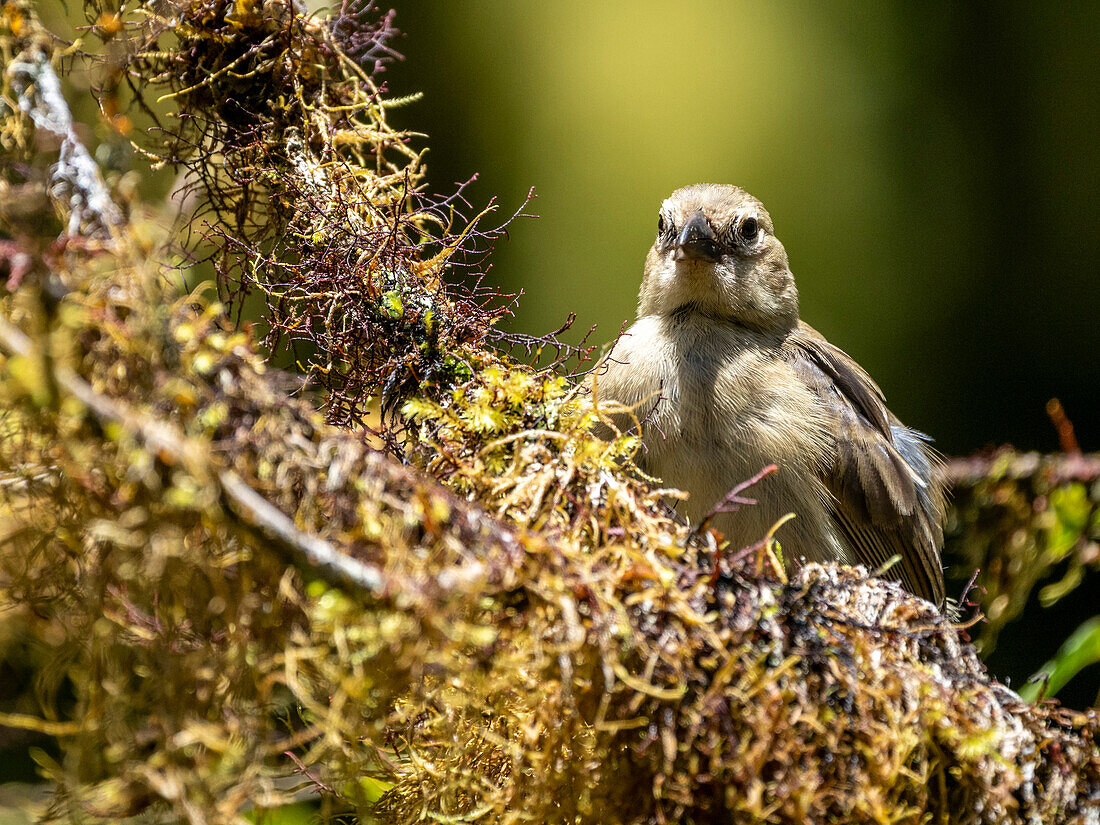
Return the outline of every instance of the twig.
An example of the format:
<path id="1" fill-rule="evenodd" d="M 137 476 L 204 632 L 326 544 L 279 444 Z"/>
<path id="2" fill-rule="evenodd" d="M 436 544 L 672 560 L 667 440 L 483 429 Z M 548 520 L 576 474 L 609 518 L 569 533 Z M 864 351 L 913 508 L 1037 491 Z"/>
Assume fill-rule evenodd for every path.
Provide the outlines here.
<path id="1" fill-rule="evenodd" d="M 943 478 L 950 484 L 956 486 L 973 486 L 996 472 L 998 476 L 1013 479 L 1020 479 L 1041 475 L 1054 485 L 1070 481 L 1077 481 L 1088 484 L 1100 479 L 1100 454 L 1075 454 L 1071 453 L 1046 455 L 1035 452 L 1020 453 L 1009 450 L 1001 450 L 991 455 L 949 459 L 943 468 Z"/>
<path id="2" fill-rule="evenodd" d="M 218 486 L 232 513 L 246 525 L 261 532 L 288 553 L 293 564 L 306 568 L 330 584 L 351 587 L 373 596 L 396 591 L 410 592 L 420 590 L 413 583 L 388 576 L 375 566 L 352 557 L 324 539 L 298 529 L 288 517 L 249 486 L 232 470 L 213 468 L 204 450 L 169 426 L 136 414 L 123 403 L 102 395 L 69 368 L 53 363 L 52 372 L 57 386 L 83 403 L 101 423 L 115 423 L 143 443 L 148 450 L 167 463 L 183 464 L 193 476 Z M 0 317 L 0 346 L 10 354 L 31 358 L 34 348 L 31 339 L 6 319 Z M 476 569 L 464 569 L 461 575 L 451 572 L 445 582 L 453 588 L 484 573 L 484 565 L 475 564 Z"/>
<path id="3" fill-rule="evenodd" d="M 1063 452 L 1070 455 L 1081 456 L 1082 452 L 1076 437 L 1074 428 L 1059 399 L 1051 398 L 1046 405 L 1046 411 L 1058 433 L 1060 446 Z"/>
<path id="4" fill-rule="evenodd" d="M 260 495 L 231 470 L 223 470 L 217 474 L 224 494 L 232 504 L 236 515 L 249 525 L 256 528 L 291 552 L 294 563 L 300 567 L 304 566 L 328 582 L 339 585 L 350 584 L 361 590 L 374 595 L 394 589 L 393 581 L 374 566 L 348 555 L 326 540 L 296 528 L 290 518 Z M 403 583 L 403 589 L 408 589 L 408 583 Z"/>
<path id="5" fill-rule="evenodd" d="M 769 464 L 752 477 L 736 485 L 708 512 L 691 533 L 693 537 L 701 534 L 709 525 L 713 518 L 720 514 L 736 512 L 743 505 L 751 506 L 756 504 L 758 500 L 740 496 L 742 492 L 758 483 L 765 478 L 777 472 L 779 468 L 776 464 Z"/>
<path id="6" fill-rule="evenodd" d="M 50 63 L 48 53 L 36 47 L 32 55 L 22 55 L 25 59 L 12 61 L 8 69 L 19 108 L 30 117 L 37 128 L 61 137 L 60 160 L 50 168 L 50 195 L 61 202 L 69 212 L 68 234 L 107 240 L 111 238 L 113 229 L 123 224 L 123 216 L 107 190 L 97 165 L 75 132 L 71 113 L 62 93 L 60 82 Z"/>

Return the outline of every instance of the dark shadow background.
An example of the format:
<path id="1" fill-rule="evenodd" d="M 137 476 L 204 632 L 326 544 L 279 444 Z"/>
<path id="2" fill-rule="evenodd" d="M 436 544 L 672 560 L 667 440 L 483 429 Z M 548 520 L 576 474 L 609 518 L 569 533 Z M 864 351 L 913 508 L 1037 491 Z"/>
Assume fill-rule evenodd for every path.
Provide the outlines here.
<path id="1" fill-rule="evenodd" d="M 394 0 L 405 60 L 381 75 L 394 95 L 423 91 L 423 100 L 391 113 L 393 123 L 429 134 L 429 186 L 439 193 L 479 173 L 468 194 L 477 207 L 498 196 L 503 217 L 535 186 L 537 220 L 517 221 L 492 257 L 491 281 L 525 293 L 512 326 L 525 332 L 547 332 L 576 310 L 579 330 L 598 322 L 597 340 L 613 339 L 623 320 L 632 319 L 644 255 L 654 236 L 658 205 L 675 187 L 703 180 L 741 184 L 767 204 L 799 281 L 804 317 L 871 371 L 904 421 L 933 435 L 939 450 L 955 456 L 1000 443 L 1052 452 L 1060 445 L 1043 408 L 1051 397 L 1060 397 L 1086 452 L 1100 450 L 1097 308 L 1100 246 L 1096 193 L 1100 188 L 1100 4 L 1060 8 L 1030 4 L 802 2 L 579 2 Z M 1030 611 L 1005 634 L 989 665 L 1017 685 L 1049 657 L 1080 622 L 1096 612 L 1095 578 L 1054 609 Z M 1096 666 L 1063 688 L 1060 699 L 1084 708 L 1097 700 Z"/>

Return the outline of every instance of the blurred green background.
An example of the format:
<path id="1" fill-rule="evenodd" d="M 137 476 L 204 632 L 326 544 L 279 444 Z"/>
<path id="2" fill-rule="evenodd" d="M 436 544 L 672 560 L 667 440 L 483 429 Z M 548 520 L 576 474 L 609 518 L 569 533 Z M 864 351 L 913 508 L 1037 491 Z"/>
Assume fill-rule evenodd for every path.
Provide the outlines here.
<path id="1" fill-rule="evenodd" d="M 1097 229 L 1100 120 L 1100 3 L 1055 8 L 1028 3 L 702 2 L 555 2 L 394 0 L 405 60 L 381 75 L 393 94 L 424 91 L 424 100 L 392 113 L 394 123 L 429 133 L 429 176 L 436 192 L 480 173 L 469 194 L 476 206 L 497 195 L 508 214 L 534 185 L 539 220 L 518 220 L 494 253 L 490 280 L 525 293 L 512 326 L 528 333 L 549 331 L 576 310 L 580 329 L 598 322 L 600 342 L 614 337 L 623 319 L 632 319 L 643 258 L 655 232 L 658 205 L 675 187 L 699 181 L 737 182 L 759 197 L 770 210 L 799 282 L 804 318 L 870 369 L 902 420 L 933 435 L 940 450 L 955 455 L 1005 441 L 1023 448 L 1058 449 L 1043 407 L 1052 396 L 1061 398 L 1085 449 L 1100 449 L 1096 312 L 1100 234 Z"/>

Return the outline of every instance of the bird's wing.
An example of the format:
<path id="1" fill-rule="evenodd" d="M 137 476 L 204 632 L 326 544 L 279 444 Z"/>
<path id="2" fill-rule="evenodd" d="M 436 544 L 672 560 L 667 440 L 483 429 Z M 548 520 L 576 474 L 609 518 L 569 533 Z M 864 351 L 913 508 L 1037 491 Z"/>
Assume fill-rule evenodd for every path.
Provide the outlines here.
<path id="1" fill-rule="evenodd" d="M 939 605 L 945 596 L 941 562 L 943 497 L 942 486 L 934 474 L 938 459 L 923 435 L 904 427 L 888 410 L 880 388 L 852 358 L 802 322 L 787 340 L 785 355 L 802 380 L 820 398 L 825 414 L 831 418 L 836 441 L 830 463 L 822 468 L 822 476 L 833 496 L 832 517 L 860 561 L 872 569 L 880 568 L 897 554 L 902 560 L 890 571 L 899 573 L 905 588 Z"/>

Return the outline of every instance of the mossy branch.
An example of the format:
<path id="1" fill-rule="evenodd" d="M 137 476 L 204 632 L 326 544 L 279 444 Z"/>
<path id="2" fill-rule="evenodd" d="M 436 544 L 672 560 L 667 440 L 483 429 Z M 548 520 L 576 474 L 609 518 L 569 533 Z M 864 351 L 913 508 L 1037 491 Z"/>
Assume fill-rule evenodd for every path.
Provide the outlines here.
<path id="1" fill-rule="evenodd" d="M 471 237 L 448 200 L 418 193 L 420 154 L 384 122 L 385 105 L 353 46 L 369 10 L 342 8 L 335 20 L 308 16 L 283 0 L 140 4 L 92 8 L 96 28 L 119 38 L 117 75 L 179 107 L 150 153 L 190 174 L 228 301 L 250 288 L 268 298 L 269 344 L 309 343 L 318 396 L 266 365 L 249 328 L 200 290 L 185 295 L 166 278 L 174 238 L 133 216 L 114 229 L 110 246 L 11 234 L 9 248 L 34 262 L 1 305 L 0 472 L 6 537 L 0 548 L 0 591 L 10 634 L 33 638 L 41 651 L 34 694 L 0 720 L 57 735 L 63 757 L 42 769 L 57 788 L 56 813 L 75 821 L 112 821 L 137 813 L 194 823 L 242 823 L 247 806 L 274 807 L 295 798 L 294 778 L 321 797 L 320 816 L 402 823 L 441 821 L 998 823 L 1095 821 L 1100 803 L 1100 721 L 1050 705 L 1031 706 L 987 674 L 960 629 L 931 606 L 860 570 L 810 565 L 781 582 L 749 553 L 677 522 L 632 463 L 636 439 L 593 435 L 601 411 L 564 377 L 521 364 L 490 346 L 496 309 L 446 284 Z M 28 6 L 9 2 L 0 18 L 0 42 L 15 56 L 44 41 Z M 4 112 L 0 138 L 33 154 L 17 105 Z M 319 547 L 336 555 L 336 568 L 308 561 Z M 358 587 L 339 568 L 357 569 Z"/>

